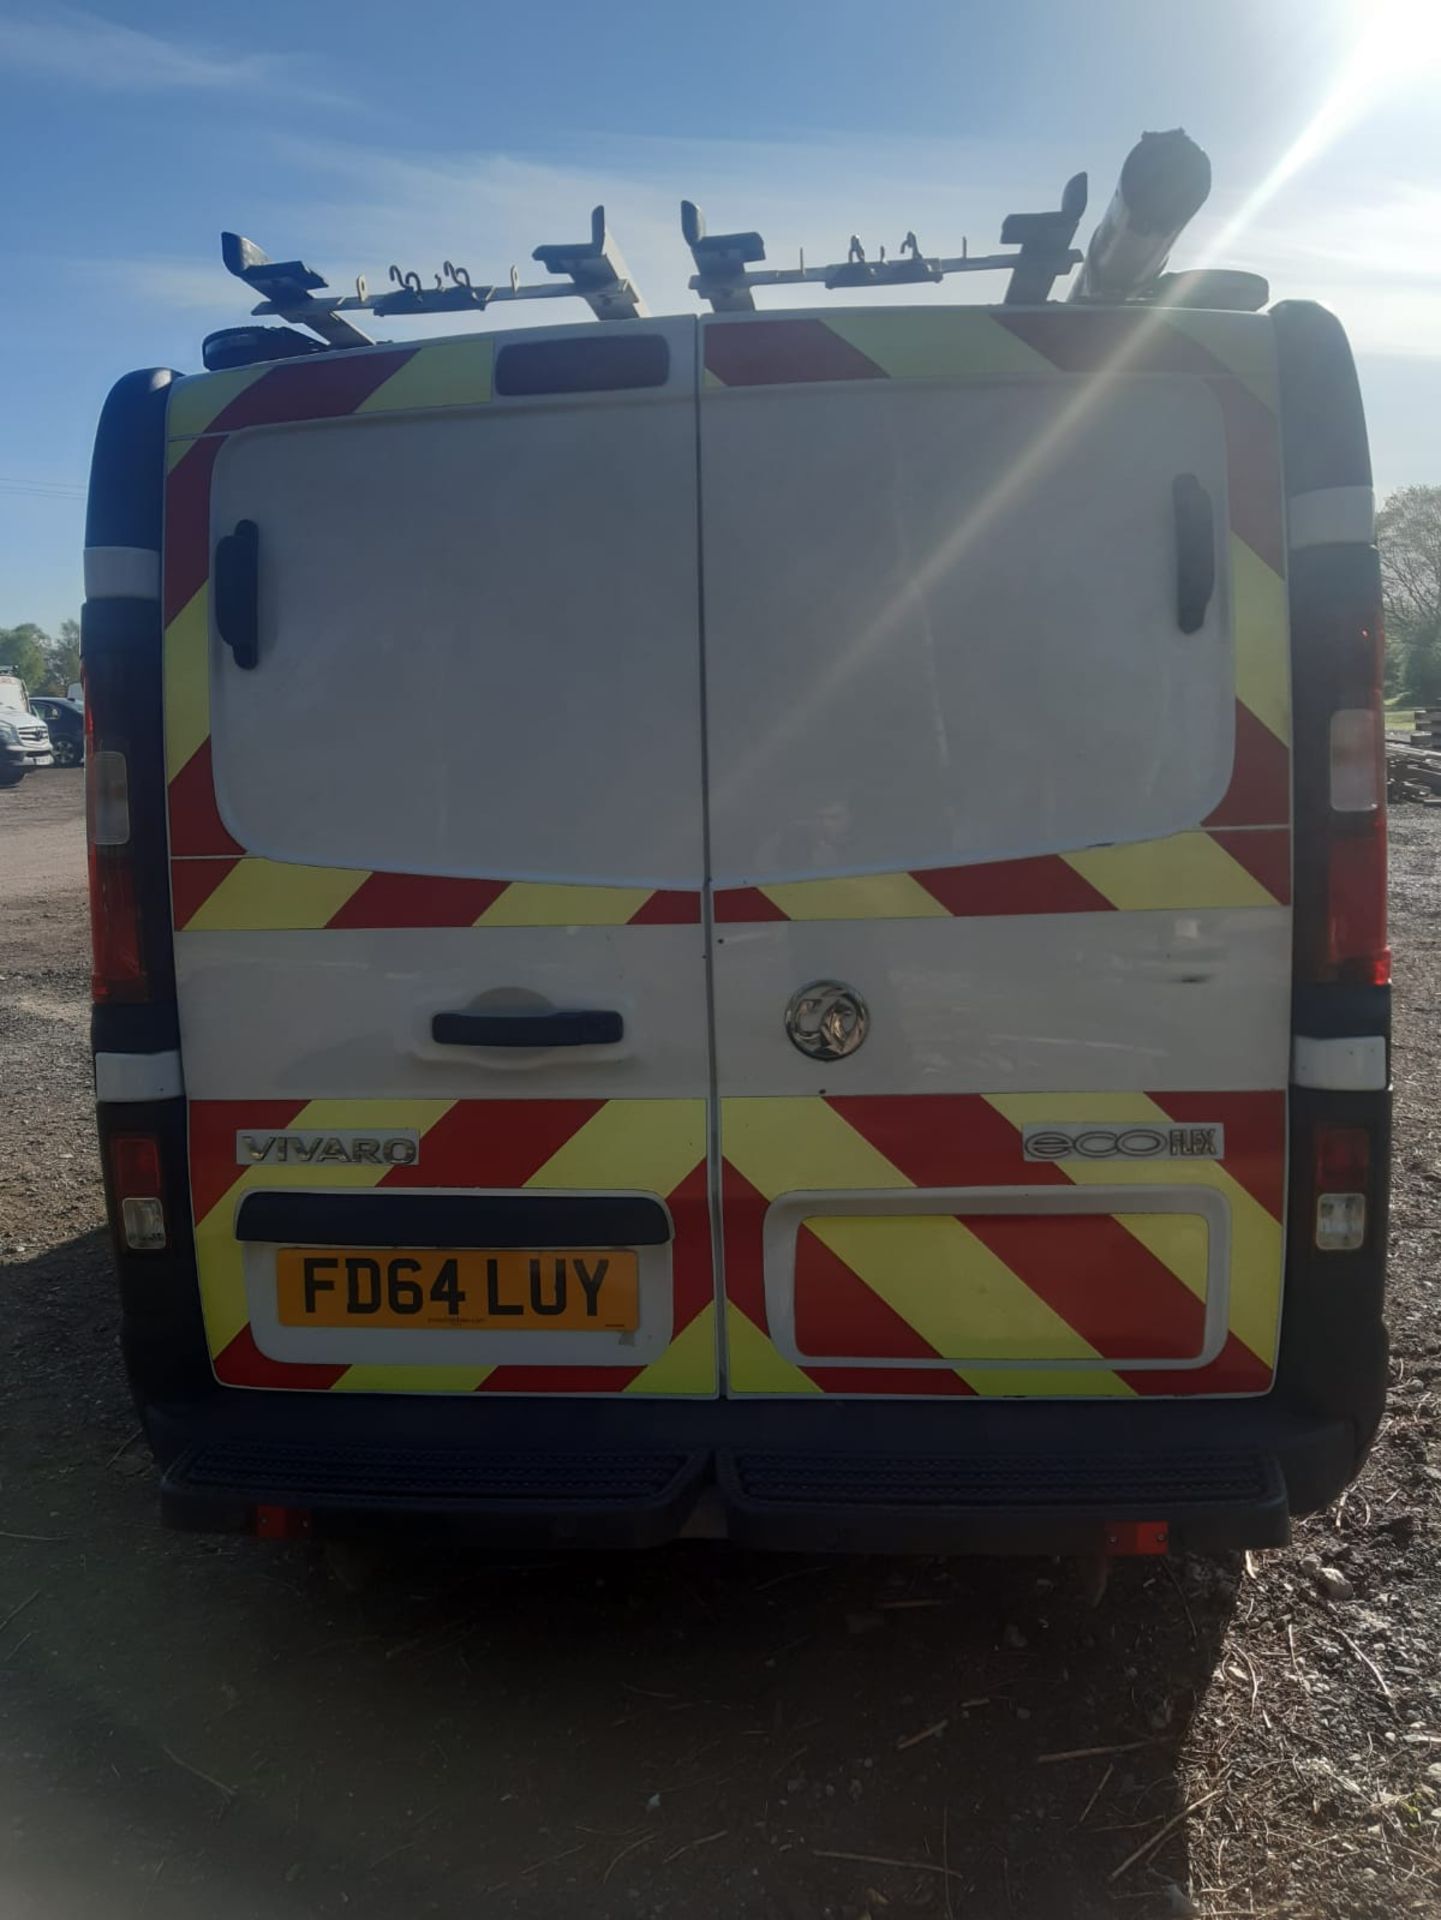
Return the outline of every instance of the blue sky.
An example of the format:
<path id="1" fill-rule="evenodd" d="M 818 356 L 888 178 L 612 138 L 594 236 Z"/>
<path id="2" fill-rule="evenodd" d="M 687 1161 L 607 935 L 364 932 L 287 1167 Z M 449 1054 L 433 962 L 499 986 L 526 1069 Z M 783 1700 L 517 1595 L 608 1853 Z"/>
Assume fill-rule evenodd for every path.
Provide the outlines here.
<path id="1" fill-rule="evenodd" d="M 759 226 L 773 260 L 837 258 L 850 231 L 893 247 L 911 225 L 929 252 L 994 246 L 1005 211 L 1053 206 L 1068 173 L 1089 170 L 1093 198 L 1082 239 L 1109 196 L 1122 157 L 1143 129 L 1183 124 L 1213 156 L 1215 193 L 1176 253 L 1177 266 L 1213 258 L 1267 273 L 1275 295 L 1320 297 L 1343 315 L 1359 355 L 1380 487 L 1441 479 L 1441 5 L 1427 0 L 1013 0 L 1005 7 L 952 0 L 623 0 L 493 5 L 484 0 L 248 1 L 244 7 L 120 3 L 92 10 L 0 0 L 0 228 L 8 290 L 0 318 L 0 626 L 32 618 L 50 627 L 79 610 L 84 481 L 96 413 L 113 378 L 134 365 L 198 368 L 202 334 L 245 317 L 245 292 L 219 266 L 218 231 L 234 225 L 279 257 L 302 255 L 342 286 L 361 271 L 382 282 L 392 260 L 430 275 L 447 256 L 495 279 L 540 242 L 580 237 L 599 199 L 655 312 L 692 309 L 676 203 L 699 198 L 716 230 Z M 989 298 L 999 283 L 955 280 L 930 298 Z"/>

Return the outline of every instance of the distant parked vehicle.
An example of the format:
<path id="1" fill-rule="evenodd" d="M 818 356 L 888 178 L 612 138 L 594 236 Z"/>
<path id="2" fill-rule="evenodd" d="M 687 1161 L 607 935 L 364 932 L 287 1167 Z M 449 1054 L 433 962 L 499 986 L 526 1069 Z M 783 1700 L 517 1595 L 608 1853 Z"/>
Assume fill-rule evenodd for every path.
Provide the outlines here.
<path id="1" fill-rule="evenodd" d="M 53 764 L 51 741 L 46 724 L 32 709 L 25 683 L 12 667 L 0 666 L 0 787 L 14 786 L 20 782 L 28 770 Z"/>
<path id="2" fill-rule="evenodd" d="M 30 702 L 33 712 L 46 723 L 50 735 L 54 765 L 67 767 L 80 766 L 84 759 L 84 710 L 80 703 L 67 697 L 53 696 L 32 696 Z"/>

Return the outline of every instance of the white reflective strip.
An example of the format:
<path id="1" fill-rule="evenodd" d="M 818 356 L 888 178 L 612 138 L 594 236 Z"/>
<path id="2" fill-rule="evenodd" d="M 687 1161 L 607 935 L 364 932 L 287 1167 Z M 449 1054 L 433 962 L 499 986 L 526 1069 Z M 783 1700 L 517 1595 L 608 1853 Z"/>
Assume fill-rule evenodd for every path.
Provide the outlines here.
<path id="1" fill-rule="evenodd" d="M 1364 1037 L 1315 1038 L 1296 1036 L 1293 1041 L 1292 1082 L 1299 1087 L 1340 1091 L 1382 1091 L 1387 1085 L 1387 1049 L 1384 1037 L 1377 1035 Z"/>
<path id="2" fill-rule="evenodd" d="M 137 1102 L 176 1097 L 185 1092 L 179 1051 L 171 1050 L 144 1054 L 99 1052 L 94 1056 L 96 1099 L 103 1102 Z"/>
<path id="3" fill-rule="evenodd" d="M 1329 544 L 1359 543 L 1368 544 L 1375 539 L 1375 503 L 1373 490 L 1368 487 L 1355 486 L 1314 490 L 1291 496 L 1289 503 L 1289 541 L 1293 550 Z"/>
<path id="4" fill-rule="evenodd" d="M 160 555 L 154 550 L 120 546 L 86 548 L 84 555 L 84 588 L 88 599 L 131 598 L 159 600 L 160 596 Z"/>

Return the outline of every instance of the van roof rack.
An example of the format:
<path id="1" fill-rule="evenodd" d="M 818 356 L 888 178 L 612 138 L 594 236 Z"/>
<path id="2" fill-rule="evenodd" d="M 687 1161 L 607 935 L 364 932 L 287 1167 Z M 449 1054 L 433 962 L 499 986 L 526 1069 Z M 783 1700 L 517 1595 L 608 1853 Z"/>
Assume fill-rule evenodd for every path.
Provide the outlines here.
<path id="1" fill-rule="evenodd" d="M 368 346 L 374 341 L 345 316 L 358 311 L 379 316 L 483 311 L 494 303 L 579 296 L 599 319 L 647 318 L 650 313 L 607 229 L 604 206 L 593 208 L 589 240 L 538 246 L 531 257 L 570 284 L 521 283 L 517 267 L 511 267 L 508 284 L 475 284 L 468 270 L 446 259 L 433 287 L 424 286 L 420 273 L 389 267 L 390 290 L 372 293 L 363 275 L 356 280 L 354 294 L 331 293 L 323 276 L 299 260 L 275 262 L 249 239 L 231 232 L 222 233 L 222 258 L 227 269 L 262 296 L 252 315 L 270 315 L 305 325 L 333 347 Z"/>
<path id="2" fill-rule="evenodd" d="M 765 241 L 754 229 L 710 235 L 700 206 L 681 201 L 681 230 L 696 268 L 688 286 L 718 313 L 754 312 L 756 289 L 808 284 L 849 291 L 940 282 L 953 273 L 1008 272 L 1004 305 L 1045 304 L 1057 279 L 1081 265 L 1067 297 L 1074 304 L 1187 306 L 1256 311 L 1270 295 L 1261 276 L 1209 269 L 1168 273 L 1170 247 L 1207 198 L 1211 183 L 1210 159 L 1181 129 L 1145 133 L 1124 162 L 1115 194 L 1082 255 L 1072 244 L 1088 200 L 1088 179 L 1083 171 L 1069 178 L 1054 211 L 1009 213 L 1001 224 L 1000 245 L 1010 251 L 972 256 L 964 238 L 958 256 L 929 255 L 911 229 L 892 258 L 881 248 L 873 260 L 853 233 L 844 261 L 808 267 L 803 250 L 795 267 L 767 267 Z M 649 313 L 597 205 L 587 240 L 538 246 L 532 256 L 554 278 L 522 285 L 517 267 L 501 284 L 481 284 L 448 259 L 429 287 L 420 273 L 390 266 L 388 288 L 373 295 L 361 275 L 352 294 L 331 293 L 323 276 L 300 260 L 277 262 L 238 233 L 222 234 L 224 265 L 262 298 L 252 312 L 302 324 L 330 348 L 373 344 L 348 316 L 363 311 L 381 316 L 479 312 L 501 302 L 580 297 L 601 320 L 648 318 Z M 210 336 L 205 347 L 206 366 L 239 365 L 316 350 L 314 341 L 281 328 L 237 328 Z"/>
<path id="3" fill-rule="evenodd" d="M 1059 208 L 1050 212 L 1010 214 L 1002 225 L 1001 244 L 1018 249 L 1009 253 L 971 256 L 965 239 L 958 257 L 924 255 L 913 230 L 907 233 L 896 256 L 888 259 L 883 246 L 875 260 L 869 259 L 858 236 L 851 235 L 846 261 L 807 267 L 803 250 L 795 268 L 754 268 L 752 263 L 766 259 L 763 237 L 756 231 L 709 235 L 700 206 L 688 199 L 681 203 L 682 232 L 698 270 L 688 285 L 717 312 L 755 311 L 755 288 L 812 283 L 834 290 L 939 282 L 951 274 L 1008 269 L 1011 276 L 1004 297 L 1004 304 L 1043 304 L 1055 280 L 1081 262 L 1082 254 L 1070 246 L 1088 201 L 1087 174 L 1078 172 L 1066 183 Z"/>

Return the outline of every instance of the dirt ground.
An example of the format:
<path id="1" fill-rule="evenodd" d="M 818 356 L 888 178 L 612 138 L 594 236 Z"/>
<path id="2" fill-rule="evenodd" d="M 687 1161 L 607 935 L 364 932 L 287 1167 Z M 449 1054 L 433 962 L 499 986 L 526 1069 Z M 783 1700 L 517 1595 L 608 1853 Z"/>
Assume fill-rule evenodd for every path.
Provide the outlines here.
<path id="1" fill-rule="evenodd" d="M 491 1562 L 438 1551 L 338 1569 L 307 1547 L 164 1534 L 120 1370 L 89 1107 L 79 773 L 53 772 L 0 795 L 0 1870 L 0 1911 L 10 1920 L 296 1919 L 300 1916 L 676 1916 L 712 1911 L 752 1920 L 879 1920 L 916 1911 L 951 1920 L 1271 1916 L 1324 1920 L 1441 1912 L 1441 1577 L 1437 1574 L 1441 1345 L 1434 1253 L 1441 1174 L 1441 809 L 1400 808 L 1393 823 L 1398 999 L 1398 1148 L 1394 1224 L 1392 1413 L 1371 1465 L 1339 1508 L 1301 1526 L 1293 1548 L 1243 1564 L 1122 1562 L 1100 1607 L 1088 1606 L 1074 1568 L 1040 1561 L 953 1563 L 761 1558 L 696 1546 L 653 1556 Z M 1323 1598 L 1316 1566 L 1344 1575 L 1351 1597 Z"/>

